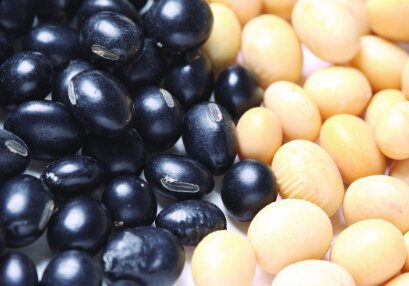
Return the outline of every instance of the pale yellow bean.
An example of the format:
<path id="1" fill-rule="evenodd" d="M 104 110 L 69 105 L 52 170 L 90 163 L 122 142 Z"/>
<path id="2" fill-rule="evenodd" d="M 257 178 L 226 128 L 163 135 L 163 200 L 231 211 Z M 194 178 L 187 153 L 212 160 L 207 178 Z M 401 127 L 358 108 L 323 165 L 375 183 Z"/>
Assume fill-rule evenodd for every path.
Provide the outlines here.
<path id="1" fill-rule="evenodd" d="M 408 232 L 404 234 L 404 240 L 406 248 L 407 255 L 405 263 L 402 269 L 403 272 L 409 272 L 409 232 Z"/>
<path id="2" fill-rule="evenodd" d="M 291 20 L 291 16 L 293 8 L 297 0 L 264 0 L 263 12 L 269 14 L 273 14 L 281 17 L 287 20 Z"/>
<path id="3" fill-rule="evenodd" d="M 250 20 L 258 15 L 262 12 L 263 0 L 250 0 L 252 1 L 246 0 L 209 0 L 209 2 L 221 3 L 229 7 L 235 12 L 239 19 L 242 25 L 246 24 Z"/>
<path id="4" fill-rule="evenodd" d="M 370 33 L 370 30 L 368 20 L 366 4 L 366 0 L 336 0 L 351 12 L 358 24 L 359 30 L 361 35 L 365 35 Z"/>
<path id="5" fill-rule="evenodd" d="M 409 273 L 404 273 L 397 276 L 391 280 L 387 282 L 384 286 L 408 286 L 409 284 Z"/>
<path id="6" fill-rule="evenodd" d="M 401 80 L 402 90 L 408 100 L 409 98 L 409 58 L 406 62 L 406 63 L 402 72 Z"/>
<path id="7" fill-rule="evenodd" d="M 399 179 L 409 185 L 409 159 L 405 159 L 407 160 L 394 161 L 396 162 L 392 165 L 390 172 L 390 176 Z"/>
<path id="8" fill-rule="evenodd" d="M 345 268 L 353 277 L 357 285 L 377 285 L 383 283 L 397 274 L 405 263 L 406 255 L 406 249 L 403 237 L 399 229 L 389 222 L 377 219 L 371 219 L 358 222 L 350 226 L 340 233 L 333 245 L 330 255 L 330 261 L 331 261 Z"/>

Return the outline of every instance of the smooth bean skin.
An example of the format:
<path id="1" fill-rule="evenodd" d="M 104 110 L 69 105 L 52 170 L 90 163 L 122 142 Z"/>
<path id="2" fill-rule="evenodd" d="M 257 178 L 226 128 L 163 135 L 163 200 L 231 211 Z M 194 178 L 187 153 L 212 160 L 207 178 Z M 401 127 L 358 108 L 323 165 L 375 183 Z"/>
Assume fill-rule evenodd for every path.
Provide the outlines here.
<path id="1" fill-rule="evenodd" d="M 249 21 L 258 15 L 262 12 L 262 0 L 246 1 L 248 0 L 207 0 L 211 3 L 219 3 L 224 5 L 232 9 L 237 16 L 242 26 L 243 26 Z"/>
<path id="2" fill-rule="evenodd" d="M 283 145 L 277 152 L 272 163 L 272 169 L 276 177 L 280 194 L 282 198 L 288 198 L 303 199 L 311 202 L 322 208 L 327 214 L 330 217 L 335 214 L 341 205 L 344 197 L 344 188 L 341 176 L 335 163 L 328 153 L 324 149 L 312 142 L 303 140 L 294 140 Z"/>
<path id="3" fill-rule="evenodd" d="M 59 253 L 65 251 L 74 249 L 84 251 L 95 255 L 105 244 L 109 236 L 111 228 L 111 222 L 106 209 L 102 203 L 93 198 L 86 196 L 79 196 L 68 201 L 60 207 L 58 211 L 53 215 L 50 221 L 47 232 L 47 240 L 51 250 L 55 253 Z"/>
<path id="4" fill-rule="evenodd" d="M 129 280 L 118 280 L 120 281 L 116 281 L 112 283 L 111 282 L 111 286 L 138 286 L 143 285 L 136 282 Z"/>
<path id="5" fill-rule="evenodd" d="M 77 285 L 98 286 L 102 285 L 102 274 L 97 264 L 87 253 L 76 250 L 69 250 L 56 255 L 49 263 L 45 270 L 41 281 L 41 285 L 48 286 L 52 286 L 56 285 L 63 286 Z"/>
<path id="6" fill-rule="evenodd" d="M 199 53 L 180 57 L 173 60 L 170 65 L 163 79 L 163 87 L 171 93 L 178 100 L 185 110 L 189 109 L 194 105 L 209 99 L 213 90 L 214 84 L 214 72 L 213 74 L 211 63 L 208 57 L 200 51 Z"/>
<path id="7" fill-rule="evenodd" d="M 393 165 L 391 167 L 389 175 L 402 181 L 409 185 L 409 159 L 404 160 L 396 161 L 395 161 Z"/>
<path id="8" fill-rule="evenodd" d="M 305 260 L 289 265 L 279 272 L 273 281 L 272 286 L 329 286 L 327 285 L 336 286 L 356 286 L 353 278 L 343 267 L 331 262 L 319 260 Z"/>
<path id="9" fill-rule="evenodd" d="M 409 231 L 409 186 L 398 179 L 383 175 L 376 175 L 359 179 L 352 183 L 347 189 L 343 204 L 343 214 L 348 225 L 367 219 L 381 219 L 389 222 L 395 225 L 403 233 Z"/>
<path id="10" fill-rule="evenodd" d="M 341 114 L 350 114 L 358 116 L 364 111 L 372 96 L 372 91 L 370 83 L 360 71 L 354 68 L 348 67 L 327 67 L 319 70 L 310 75 L 304 84 L 304 89 L 317 105 L 320 111 L 322 118 L 326 119 L 334 115 Z"/>
<path id="11" fill-rule="evenodd" d="M 53 68 L 51 62 L 45 55 L 35 52 L 22 52 L 14 55 L 7 59 L 0 67 L 0 103 L 4 105 L 15 106 L 23 102 L 31 100 L 42 99 L 46 97 L 51 90 L 53 77 Z"/>
<path id="12" fill-rule="evenodd" d="M 409 272 L 409 232 L 406 232 L 404 235 L 404 239 L 407 255 L 405 263 L 402 269 L 402 272 Z"/>
<path id="13" fill-rule="evenodd" d="M 9 131 L 20 137 L 27 145 L 30 151 L 30 158 L 46 161 L 55 160 L 65 156 L 73 154 L 79 150 L 83 142 L 84 134 L 84 130 L 72 115 L 68 107 L 62 104 L 46 100 L 40 101 L 29 101 L 22 104 L 17 107 L 10 112 L 4 123 L 4 129 Z"/>
<path id="14" fill-rule="evenodd" d="M 293 83 L 284 81 L 280 81 L 274 83 L 268 87 L 264 94 L 263 100 L 264 106 L 273 111 L 279 119 L 283 132 L 284 141 L 288 141 L 296 139 L 302 139 L 311 141 L 315 141 L 319 135 L 319 133 L 321 126 L 321 118 L 319 110 L 316 104 L 305 90 L 299 86 Z"/>
<path id="15" fill-rule="evenodd" d="M 370 30 L 367 11 L 366 0 L 338 0 L 338 3 L 347 8 L 354 18 L 358 24 L 358 28 L 362 36 L 365 35 L 370 34 Z"/>
<path id="16" fill-rule="evenodd" d="M 14 48 L 11 41 L 7 35 L 3 32 L 0 32 L 0 64 L 1 64 L 7 59 L 12 56 L 14 52 Z"/>
<path id="17" fill-rule="evenodd" d="M 155 220 L 156 227 L 164 228 L 173 233 L 179 240 L 182 244 L 187 245 L 195 246 L 206 236 L 213 232 L 226 229 L 227 224 L 225 215 L 223 213 L 217 206 L 209 202 L 200 200 L 187 200 L 185 201 L 178 202 L 163 210 L 159 213 Z"/>
<path id="18" fill-rule="evenodd" d="M 247 286 L 252 284 L 256 269 L 256 256 L 251 246 L 247 240 L 238 234 L 227 230 L 221 230 L 212 233 L 205 237 L 194 250 L 191 265 L 193 278 L 195 285 L 200 286 L 234 285 L 241 286 Z M 213 256 L 217 253 L 218 259 Z"/>
<path id="19" fill-rule="evenodd" d="M 278 188 L 275 176 L 269 165 L 263 163 L 255 160 L 244 160 L 235 164 L 226 172 L 222 182 L 221 193 L 221 197 L 224 205 L 231 215 L 236 219 L 243 221 L 249 221 L 263 208 L 276 200 L 278 192 Z"/>
<path id="20" fill-rule="evenodd" d="M 231 117 L 225 109 L 216 103 L 210 102 L 198 104 L 189 110 L 185 117 L 184 126 L 184 130 L 182 134 L 183 141 L 188 155 L 195 159 L 204 165 L 215 175 L 219 175 L 223 173 L 233 164 L 237 151 L 237 138 L 235 125 Z M 205 142 L 202 138 L 206 138 Z"/>
<path id="21" fill-rule="evenodd" d="M 184 117 L 184 112 L 182 107 L 176 98 L 166 90 L 155 86 L 147 86 L 137 90 L 133 95 L 132 99 L 135 115 L 134 125 L 137 131 L 140 135 L 145 143 L 146 148 L 150 151 L 163 151 L 173 146 L 181 136 L 183 127 Z"/>
<path id="22" fill-rule="evenodd" d="M 74 115 L 89 132 L 105 137 L 114 137 L 128 130 L 132 123 L 134 113 L 130 96 L 126 88 L 115 78 L 106 72 L 97 70 L 87 70 L 78 74 L 71 79 L 68 84 L 68 94 L 71 108 Z"/>
<path id="23" fill-rule="evenodd" d="M 106 276 L 113 280 L 129 279 L 144 285 L 161 286 L 173 285 L 181 274 L 184 266 L 185 258 L 184 250 L 182 246 L 174 235 L 168 231 L 160 228 L 148 227 L 137 227 L 120 231 L 105 247 L 102 253 L 103 269 Z"/>
<path id="24" fill-rule="evenodd" d="M 375 92 L 385 89 L 401 89 L 401 77 L 404 66 L 408 58 L 408 53 L 397 45 L 382 38 L 372 35 L 367 35 L 362 37 L 361 38 L 360 49 L 358 53 L 351 62 L 352 66 L 360 70 L 367 78 Z"/>
<path id="25" fill-rule="evenodd" d="M 328 152 L 335 162 L 338 167 L 341 174 L 346 185 L 350 184 L 356 180 L 367 176 L 384 174 L 386 166 L 386 161 L 385 157 L 378 148 L 373 131 L 369 124 L 357 117 L 352 115 L 341 114 L 329 118 L 322 126 L 319 139 L 322 147 Z"/>
<path id="26" fill-rule="evenodd" d="M 296 2 L 296 0 L 263 0 L 263 12 L 269 14 L 277 15 L 286 20 L 291 20 L 292 11 L 294 6 Z"/>
<path id="27" fill-rule="evenodd" d="M 409 98 L 409 59 L 408 59 L 405 64 L 402 72 L 401 81 L 402 90 L 408 100 Z"/>
<path id="28" fill-rule="evenodd" d="M 386 283 L 385 286 L 403 286 L 408 285 L 409 281 L 409 273 L 404 273 L 397 276 Z"/>
<path id="29" fill-rule="evenodd" d="M 17 252 L 10 252 L 1 257 L 0 262 L 0 284 L 10 286 L 38 286 L 38 277 L 35 265 L 31 259 L 25 255 L 21 253 Z"/>
<path id="30" fill-rule="evenodd" d="M 82 50 L 89 59 L 106 66 L 110 66 L 119 65 L 130 61 L 136 58 L 141 54 L 143 46 L 143 39 L 142 29 L 129 18 L 121 14 L 114 12 L 101 12 L 90 17 L 81 27 L 79 38 Z"/>
<path id="31" fill-rule="evenodd" d="M 270 164 L 274 155 L 282 143 L 282 128 L 278 117 L 270 110 L 264 107 L 256 107 L 250 109 L 243 114 L 237 124 L 238 150 L 240 159 L 253 159 L 261 161 L 267 164 Z"/>
<path id="32" fill-rule="evenodd" d="M 126 228 L 140 226 L 148 226 L 152 224 L 155 219 L 157 210 L 157 205 L 156 198 L 150 186 L 144 181 L 135 176 L 121 176 L 110 181 L 106 186 L 101 200 L 110 214 L 113 226 L 119 228 Z"/>
<path id="33" fill-rule="evenodd" d="M 32 25 L 34 21 L 34 16 L 32 4 L 31 0 L 6 0 L 0 2 L 0 29 L 9 35 L 15 37 L 23 34 L 29 30 Z"/>
<path id="34" fill-rule="evenodd" d="M 22 46 L 23 50 L 40 52 L 49 57 L 55 69 L 60 69 L 69 63 L 69 61 L 80 57 L 81 55 L 79 39 L 77 31 L 67 26 L 60 24 L 51 24 L 41 24 L 33 28 L 23 39 Z"/>
<path id="35" fill-rule="evenodd" d="M 0 190 L 0 224 L 4 231 L 6 242 L 8 247 L 16 248 L 25 246 L 35 241 L 43 233 L 54 210 L 55 206 L 52 195 L 44 186 L 39 179 L 29 175 L 18 175 L 2 183 Z"/>
<path id="36" fill-rule="evenodd" d="M 331 244 L 333 233 L 331 222 L 326 213 L 319 207 L 307 201 L 296 199 L 286 199 L 269 204 L 263 208 L 254 218 L 250 224 L 247 235 L 248 239 L 256 254 L 258 265 L 265 271 L 272 274 L 276 274 L 285 267 L 296 262 L 309 259 L 320 259 L 325 255 Z"/>
<path id="37" fill-rule="evenodd" d="M 239 20 L 232 10 L 222 4 L 212 3 L 210 6 L 214 19 L 214 24 L 209 38 L 203 46 L 203 50 L 209 57 L 215 70 L 220 71 L 229 65 L 235 63 L 239 52 L 241 39 L 241 26 Z M 225 41 L 225 40 L 228 36 L 229 41 Z"/>
<path id="38" fill-rule="evenodd" d="M 160 0 L 155 2 L 152 7 L 148 10 L 144 18 L 145 27 L 147 34 L 161 44 L 169 53 L 181 53 L 197 49 L 209 38 L 213 24 L 213 15 L 207 2 L 202 0 Z M 172 7 L 172 12 L 169 11 L 169 7 Z"/>
<path id="39" fill-rule="evenodd" d="M 28 148 L 24 141 L 20 138 L 12 133 L 2 129 L 0 131 L 0 182 L 12 176 L 17 175 L 23 172 L 26 168 L 30 161 Z"/>
<path id="40" fill-rule="evenodd" d="M 80 195 L 91 194 L 101 183 L 104 176 L 104 170 L 100 163 L 95 159 L 91 157 L 79 155 L 75 155 L 73 156 L 65 157 L 59 160 L 52 162 L 46 166 L 41 176 L 41 179 L 58 199 L 65 199 Z"/>
<path id="41" fill-rule="evenodd" d="M 248 22 L 243 30 L 241 47 L 243 56 L 243 61 L 256 75 L 260 84 L 263 88 L 267 88 L 271 83 L 281 80 L 285 80 L 295 82 L 300 79 L 303 65 L 303 58 L 300 43 L 292 27 L 284 20 L 276 16 L 270 15 L 263 15 L 255 18 Z M 284 50 L 282 47 L 286 47 Z"/>
<path id="42" fill-rule="evenodd" d="M 155 190 L 159 194 L 173 200 L 181 200 L 198 199 L 212 191 L 215 184 L 213 176 L 205 166 L 191 158 L 173 154 L 163 154 L 155 157 L 147 162 L 144 172 L 145 177 L 147 181 Z"/>
<path id="43" fill-rule="evenodd" d="M 62 103 L 70 107 L 69 95 L 68 94 L 69 83 L 73 77 L 83 71 L 94 69 L 94 66 L 90 63 L 86 61 L 82 60 L 73 60 L 61 71 L 60 71 L 56 77 L 52 93 L 52 100 L 58 102 Z"/>
<path id="44" fill-rule="evenodd" d="M 397 274 L 405 263 L 406 251 L 403 236 L 399 230 L 392 224 L 386 221 L 377 219 L 370 219 L 355 223 L 341 232 L 335 240 L 330 255 L 330 261 L 335 263 L 345 268 L 353 277 L 357 285 L 377 285 L 382 283 Z"/>
<path id="45" fill-rule="evenodd" d="M 116 137 L 110 138 L 106 138 L 90 134 L 86 136 L 82 151 L 82 155 L 90 156 L 98 160 L 103 167 L 105 176 L 111 178 L 123 175 L 135 175 L 139 176 L 142 171 L 145 164 L 146 151 L 144 143 L 140 136 L 132 129 Z"/>
<path id="46" fill-rule="evenodd" d="M 77 11 L 82 1 L 80 0 L 34 0 L 34 7 L 36 15 L 41 22 L 54 22 L 65 23 L 69 21 L 73 17 Z"/>
<path id="47" fill-rule="evenodd" d="M 378 123 L 380 119 L 390 108 L 398 103 L 406 101 L 406 97 L 401 91 L 394 89 L 388 89 L 377 92 L 372 98 L 366 110 L 365 117 L 365 121 L 370 124 L 374 129 Z"/>
<path id="48" fill-rule="evenodd" d="M 246 68 L 240 65 L 233 65 L 222 71 L 216 82 L 214 91 L 215 95 L 215 101 L 222 106 L 227 109 L 227 110 L 236 122 L 244 112 L 251 108 L 259 106 L 261 104 L 263 95 L 261 88 L 259 88 L 256 80 L 252 73 Z"/>

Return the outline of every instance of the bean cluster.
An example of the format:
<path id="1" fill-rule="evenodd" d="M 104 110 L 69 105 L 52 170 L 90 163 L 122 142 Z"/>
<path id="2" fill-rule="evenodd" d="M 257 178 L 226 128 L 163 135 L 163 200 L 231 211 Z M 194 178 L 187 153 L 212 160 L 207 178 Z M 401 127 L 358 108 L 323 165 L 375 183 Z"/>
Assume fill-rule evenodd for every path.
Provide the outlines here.
<path id="1" fill-rule="evenodd" d="M 409 0 L 35 0 L 1 0 L 0 5 L 0 102 L 3 127 L 0 132 L 0 285 L 11 286 L 95 286 L 173 285 L 179 279 L 187 261 L 191 264 L 191 273 L 196 286 L 252 285 L 257 265 L 265 272 L 274 276 L 272 286 L 341 286 L 370 285 L 409 286 L 409 55 L 401 43 L 409 41 Z M 40 276 L 32 259 L 16 249 L 35 243 L 44 234 L 53 257 Z M 305 53 L 311 53 L 324 67 L 305 72 Z M 247 233 L 243 235 L 227 229 L 234 221 L 242 223 Z M 221 197 L 222 209 L 210 201 L 210 195 Z M 192 258 L 185 257 L 185 246 L 195 246 Z M 218 188 L 221 194 L 210 194 Z"/>

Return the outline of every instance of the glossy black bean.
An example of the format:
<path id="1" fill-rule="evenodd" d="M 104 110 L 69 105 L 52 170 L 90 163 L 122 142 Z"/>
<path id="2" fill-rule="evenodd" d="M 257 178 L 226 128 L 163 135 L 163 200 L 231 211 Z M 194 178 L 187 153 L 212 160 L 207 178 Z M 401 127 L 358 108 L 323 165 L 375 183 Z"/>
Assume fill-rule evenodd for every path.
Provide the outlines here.
<path id="1" fill-rule="evenodd" d="M 191 157 L 205 165 L 214 175 L 221 175 L 233 164 L 237 151 L 237 142 L 236 129 L 233 121 L 230 115 L 224 108 L 213 102 L 209 102 L 196 105 L 186 114 L 185 119 L 183 135 L 183 141 L 187 152 Z"/>
<path id="2" fill-rule="evenodd" d="M 167 91 L 158 87 L 151 86 L 147 86 L 136 91 L 132 98 L 135 114 L 134 126 L 144 141 L 146 148 L 150 151 L 162 151 L 167 149 L 174 145 L 181 135 L 183 126 L 184 113 L 182 107 L 176 99 Z"/>
<path id="3" fill-rule="evenodd" d="M 209 6 L 206 1 L 200 0 L 159 0 L 154 2 L 153 6 L 147 12 L 144 19 L 146 28 L 148 35 L 164 46 L 167 51 L 174 53 L 185 52 L 199 47 L 209 38 L 213 23 L 213 17 Z"/>
<path id="4" fill-rule="evenodd" d="M 40 52 L 48 56 L 51 60 L 54 68 L 59 69 L 63 68 L 71 60 L 79 58 L 81 55 L 78 33 L 77 31 L 67 26 L 60 24 L 40 24 L 32 29 L 24 38 L 22 44 L 23 50 L 34 51 Z"/>
<path id="5" fill-rule="evenodd" d="M 4 231 L 7 245 L 10 247 L 21 247 L 29 244 L 36 240 L 42 233 L 46 227 L 49 220 L 54 210 L 54 202 L 51 194 L 44 186 L 39 179 L 29 175 L 19 175 L 4 182 L 0 187 L 0 223 Z"/>
<path id="6" fill-rule="evenodd" d="M 244 160 L 232 166 L 224 175 L 221 191 L 222 200 L 226 208 L 233 217 L 241 221 L 250 221 L 262 208 L 276 200 L 278 191 L 276 179 L 270 167 L 264 163 L 254 160 Z"/>
<path id="7" fill-rule="evenodd" d="M 116 281 L 112 283 L 111 282 L 111 286 L 141 286 L 144 284 L 139 283 L 129 280 L 118 280 L 120 281 Z"/>
<path id="8" fill-rule="evenodd" d="M 87 253 L 76 250 L 70 250 L 57 255 L 49 263 L 44 272 L 41 282 L 41 286 L 102 286 L 102 274 L 97 264 Z"/>
<path id="9" fill-rule="evenodd" d="M 54 86 L 52 93 L 52 100 L 63 103 L 69 106 L 70 102 L 69 103 L 68 90 L 68 84 L 73 77 L 83 71 L 89 70 L 94 68 L 92 64 L 86 61 L 82 60 L 75 60 L 70 62 L 70 64 L 61 71 L 56 78 Z"/>
<path id="10" fill-rule="evenodd" d="M 1 64 L 7 59 L 13 55 L 14 49 L 12 43 L 7 35 L 1 31 L 0 32 L 0 64 Z"/>
<path id="11" fill-rule="evenodd" d="M 15 175 L 22 173 L 30 162 L 29 155 L 29 151 L 27 146 L 23 140 L 14 134 L 0 128 L 0 181 Z"/>
<path id="12" fill-rule="evenodd" d="M 130 19 L 124 15 L 113 12 L 101 12 L 92 16 L 82 25 L 79 36 L 82 50 L 89 59 L 106 66 L 110 66 L 121 65 L 135 59 L 141 54 L 143 47 L 143 38 L 142 29 Z"/>
<path id="13" fill-rule="evenodd" d="M 103 246 L 106 242 L 110 233 L 111 227 L 111 223 L 106 209 L 102 203 L 93 198 L 86 196 L 80 196 L 67 201 L 52 217 L 49 224 L 47 232 L 47 237 L 50 248 L 54 252 L 61 252 L 67 250 L 73 249 L 85 251 L 91 254 L 96 254 Z"/>
<path id="14" fill-rule="evenodd" d="M 214 231 L 226 229 L 226 219 L 221 209 L 212 203 L 206 201 L 196 200 L 189 200 L 178 202 L 163 210 L 159 213 L 155 221 L 155 226 L 166 229 L 173 233 L 184 245 L 197 245 L 205 236 Z"/>
<path id="15" fill-rule="evenodd" d="M 34 0 L 34 4 L 35 12 L 40 21 L 45 22 L 47 21 L 64 23 L 68 22 L 75 14 L 81 4 L 82 0 Z"/>
<path id="16" fill-rule="evenodd" d="M 182 200 L 197 199 L 211 192 L 214 187 L 214 179 L 210 172 L 200 163 L 190 158 L 179 155 L 171 154 L 163 154 L 158 156 L 147 162 L 144 172 L 145 177 L 148 182 L 158 193 L 168 198 L 175 200 Z"/>
<path id="17" fill-rule="evenodd" d="M 117 234 L 106 246 L 102 254 L 103 266 L 103 270 L 108 277 L 113 280 L 127 279 L 135 281 L 145 285 L 156 286 L 161 286 L 172 285 L 179 277 L 183 269 L 185 260 L 184 249 L 174 235 L 168 231 L 163 229 L 151 227 L 139 227 L 124 230 Z"/>
<path id="18" fill-rule="evenodd" d="M 131 19 L 135 22 L 139 21 L 138 13 L 134 6 L 127 0 L 85 0 L 82 4 L 77 13 L 77 22 L 79 27 L 89 18 L 94 15 L 100 12 L 107 11 L 116 12 L 124 15 Z"/>
<path id="19" fill-rule="evenodd" d="M 252 107 L 256 107 L 261 104 L 263 97 L 263 91 L 258 85 L 255 78 L 251 73 L 251 72 L 244 67 L 239 65 L 233 65 L 223 71 L 219 76 L 216 82 L 214 91 L 216 102 L 226 108 L 234 119 L 238 120 L 242 114 Z"/>
<path id="20" fill-rule="evenodd" d="M 76 155 L 74 156 L 66 157 L 57 161 L 50 163 L 45 169 L 42 174 L 41 179 L 53 193 L 57 198 L 68 198 L 80 195 L 89 194 L 93 192 L 102 182 L 104 174 L 103 168 L 99 162 L 95 159 L 87 156 Z"/>
<path id="21" fill-rule="evenodd" d="M 30 157 L 34 159 L 43 160 L 55 160 L 65 156 L 73 154 L 81 148 L 84 136 L 84 131 L 80 124 L 75 120 L 68 107 L 63 104 L 46 100 L 40 101 L 30 101 L 22 104 L 10 112 L 4 124 L 4 129 L 8 130 L 21 138 L 27 145 L 30 151 Z"/>
<path id="22" fill-rule="evenodd" d="M 53 69 L 51 61 L 43 54 L 35 52 L 21 52 L 7 59 L 0 67 L 0 101 L 2 105 L 17 105 L 25 101 L 41 99 L 45 98 L 51 90 L 53 75 Z"/>
<path id="23" fill-rule="evenodd" d="M 0 285 L 9 286 L 38 286 L 38 277 L 37 272 L 35 266 L 33 262 L 30 258 L 23 254 L 18 252 L 9 252 L 0 258 Z"/>
<path id="24" fill-rule="evenodd" d="M 195 104 L 209 99 L 213 90 L 214 82 L 214 72 L 213 74 L 211 63 L 207 56 L 201 53 L 195 53 L 195 54 L 177 58 L 171 64 L 164 77 L 163 83 L 163 87 L 176 97 L 185 109 L 186 110 Z"/>
<path id="25" fill-rule="evenodd" d="M 135 176 L 121 176 L 110 181 L 107 185 L 102 197 L 102 201 L 110 213 L 114 227 L 125 228 L 140 226 L 147 226 L 152 224 L 155 219 L 157 210 L 157 205 L 156 198 L 148 183 Z"/>
<path id="26" fill-rule="evenodd" d="M 142 138 L 132 129 L 127 132 L 113 138 L 105 138 L 90 134 L 87 135 L 84 146 L 81 154 L 93 157 L 99 161 L 103 166 L 106 177 L 111 178 L 123 175 L 134 175 L 139 176 L 141 173 L 145 164 L 145 157 L 146 155 L 145 148 Z"/>
<path id="27" fill-rule="evenodd" d="M 24 33 L 29 30 L 33 23 L 34 19 L 34 13 L 32 4 L 31 0 L 2 0 L 0 3 L 0 29 L 6 33 L 11 36 L 16 37 Z"/>
<path id="28" fill-rule="evenodd" d="M 106 72 L 95 70 L 88 70 L 80 73 L 73 77 L 69 83 L 68 94 L 71 107 L 75 116 L 87 130 L 95 134 L 106 137 L 114 137 L 128 130 L 133 120 L 133 106 L 128 92 L 124 86 L 115 78 Z"/>
<path id="29" fill-rule="evenodd" d="M 117 73 L 120 78 L 126 85 L 130 90 L 147 85 L 155 85 L 159 84 L 164 74 L 166 67 L 166 59 L 163 53 L 161 48 L 157 45 L 155 41 L 151 39 L 145 39 L 143 49 L 141 55 L 136 59 L 130 63 L 121 67 Z"/>

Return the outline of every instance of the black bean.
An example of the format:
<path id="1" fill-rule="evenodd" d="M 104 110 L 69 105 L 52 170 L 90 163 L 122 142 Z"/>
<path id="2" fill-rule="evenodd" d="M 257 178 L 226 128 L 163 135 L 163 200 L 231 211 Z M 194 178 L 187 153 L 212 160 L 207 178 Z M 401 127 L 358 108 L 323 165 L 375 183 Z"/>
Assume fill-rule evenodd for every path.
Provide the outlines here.
<path id="1" fill-rule="evenodd" d="M 43 232 L 54 210 L 54 202 L 51 194 L 44 186 L 39 179 L 29 175 L 19 175 L 8 180 L 3 183 L 0 188 L 0 223 L 5 233 L 6 242 L 9 247 L 20 247 L 28 245 L 37 239 Z"/>
<path id="2" fill-rule="evenodd" d="M 191 157 L 205 165 L 215 175 L 221 175 L 233 164 L 237 151 L 237 138 L 235 125 L 229 114 L 224 108 L 213 102 L 199 104 L 195 106 L 186 114 L 185 119 L 183 135 L 183 141 L 187 152 Z"/>
<path id="3" fill-rule="evenodd" d="M 214 204 L 206 201 L 194 200 L 180 201 L 163 210 L 159 213 L 155 221 L 156 226 L 166 229 L 173 233 L 184 245 L 197 245 L 205 236 L 214 231 L 226 229 L 226 218 L 222 211 Z"/>
<path id="4" fill-rule="evenodd" d="M 158 193 L 172 200 L 182 200 L 197 199 L 211 192 L 214 187 L 214 179 L 210 172 L 200 163 L 190 158 L 179 155 L 171 154 L 163 154 L 158 156 L 147 162 L 144 172 L 146 179 L 155 190 Z"/>
<path id="5" fill-rule="evenodd" d="M 143 286 L 143 284 L 141 283 L 136 282 L 129 280 L 118 280 L 120 281 L 116 281 L 112 283 L 111 282 L 111 286 Z"/>
<path id="6" fill-rule="evenodd" d="M 6 34 L 0 31 L 0 64 L 2 64 L 5 60 L 13 55 L 14 49 L 12 43 L 9 38 Z"/>
<path id="7" fill-rule="evenodd" d="M 138 227 L 121 231 L 107 244 L 102 254 L 103 270 L 108 277 L 113 280 L 129 279 L 145 285 L 156 286 L 163 286 L 172 285 L 179 277 L 183 269 L 185 260 L 184 249 L 174 235 L 168 231 L 163 229 L 151 227 Z"/>
<path id="8" fill-rule="evenodd" d="M 35 12 L 40 21 L 45 22 L 47 21 L 65 23 L 69 21 L 75 14 L 81 4 L 82 0 L 34 0 L 34 5 Z"/>
<path id="9" fill-rule="evenodd" d="M 30 151 L 30 157 L 34 159 L 43 160 L 54 160 L 69 155 L 73 154 L 81 148 L 84 135 L 84 131 L 80 124 L 75 120 L 68 107 L 63 104 L 46 100 L 40 101 L 32 101 L 26 102 L 20 105 L 11 112 L 9 114 L 4 124 L 4 128 L 20 137 L 27 145 Z"/>
<path id="10" fill-rule="evenodd" d="M 0 3 L 0 29 L 10 36 L 17 37 L 23 34 L 30 29 L 33 23 L 34 19 L 34 13 L 32 4 L 31 0 L 2 0 Z"/>
<path id="11" fill-rule="evenodd" d="M 35 266 L 33 262 L 30 258 L 23 254 L 18 252 L 9 252 L 3 256 L 0 260 L 0 285 L 9 286 L 38 286 L 38 277 L 37 272 Z"/>

